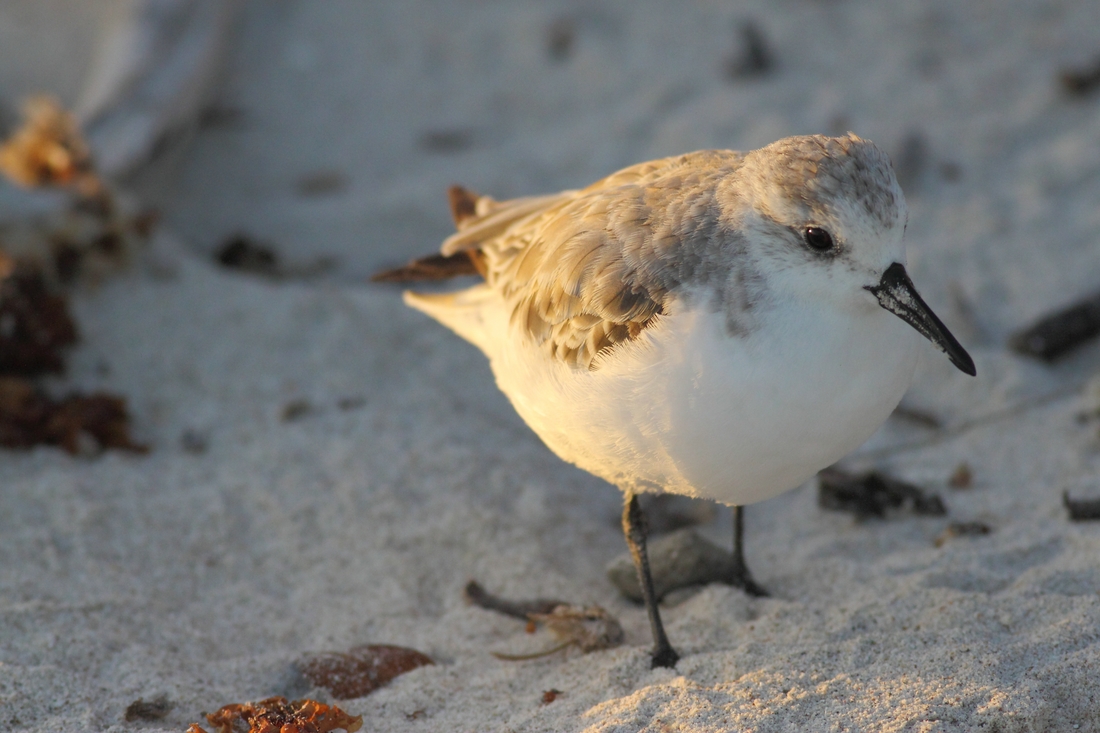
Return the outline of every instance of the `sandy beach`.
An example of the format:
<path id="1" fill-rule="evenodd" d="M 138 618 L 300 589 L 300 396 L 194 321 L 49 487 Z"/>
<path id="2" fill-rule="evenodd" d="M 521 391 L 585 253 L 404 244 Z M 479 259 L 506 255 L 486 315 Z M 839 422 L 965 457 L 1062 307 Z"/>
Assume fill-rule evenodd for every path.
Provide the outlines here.
<path id="1" fill-rule="evenodd" d="M 1100 522 L 1070 521 L 1062 497 L 1100 498 L 1100 344 L 1087 344 L 1052 365 L 1010 351 L 1009 335 L 1050 311 L 1100 290 L 1100 87 L 1074 91 L 1063 77 L 1100 64 L 1100 4 L 1088 1 L 894 4 L 863 2 L 463 2 L 360 3 L 284 1 L 246 3 L 213 107 L 191 140 L 118 186 L 163 214 L 152 252 L 103 284 L 78 286 L 71 299 L 82 339 L 50 389 L 106 390 L 126 397 L 147 456 L 115 451 L 84 459 L 47 447 L 0 453 L 0 731 L 181 731 L 223 705 L 279 695 L 334 701 L 294 672 L 301 655 L 376 643 L 413 647 L 435 660 L 365 697 L 336 701 L 369 731 L 654 732 L 753 731 L 1100 731 Z M 975 358 L 979 378 L 965 378 L 929 346 L 904 408 L 844 464 L 854 470 L 877 468 L 942 496 L 948 515 L 933 518 L 902 511 L 866 521 L 819 507 L 816 481 L 747 510 L 747 557 L 769 599 L 714 583 L 675 593 L 661 610 L 682 659 L 674 670 L 650 670 L 646 614 L 608 582 L 605 566 L 623 551 L 620 491 L 556 459 L 511 409 L 479 351 L 401 303 L 400 288 L 367 283 L 371 272 L 435 250 L 452 229 L 444 191 L 455 182 L 502 199 L 582 186 L 630 163 L 707 147 L 751 150 L 788 135 L 852 131 L 890 152 L 909 202 L 908 268 L 922 294 Z M 575 649 L 520 663 L 492 656 L 551 647 L 552 635 L 465 602 L 462 589 L 471 578 L 507 598 L 554 597 L 604 607 L 622 622 L 627 640 L 618 648 L 584 654 Z M 219 267 L 211 253 L 239 234 L 276 251 L 284 276 L 270 277 Z M 170 707 L 159 720 L 125 720 L 128 705 L 165 696 Z M 716 544 L 730 543 L 728 509 L 697 529 Z M 950 523 L 983 523 L 990 532 L 939 541 Z M 949 480 L 964 462 L 974 478 L 960 489 Z M 763 39 L 767 63 L 749 53 L 752 33 Z"/>

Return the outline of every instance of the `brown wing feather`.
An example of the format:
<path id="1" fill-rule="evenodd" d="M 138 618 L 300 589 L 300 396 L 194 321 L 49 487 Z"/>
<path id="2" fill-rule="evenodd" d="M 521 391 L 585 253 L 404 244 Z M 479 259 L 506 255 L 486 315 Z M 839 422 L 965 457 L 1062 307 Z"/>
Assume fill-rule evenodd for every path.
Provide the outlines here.
<path id="1" fill-rule="evenodd" d="M 478 251 L 462 251 L 454 256 L 435 254 L 416 259 L 401 267 L 378 272 L 371 276 L 371 282 L 401 283 L 435 281 L 468 275 L 485 275 L 483 259 Z"/>
<path id="2" fill-rule="evenodd" d="M 455 226 L 460 228 L 469 220 L 477 217 L 477 203 L 480 197 L 475 192 L 457 185 L 452 185 L 448 190 L 448 198 Z"/>

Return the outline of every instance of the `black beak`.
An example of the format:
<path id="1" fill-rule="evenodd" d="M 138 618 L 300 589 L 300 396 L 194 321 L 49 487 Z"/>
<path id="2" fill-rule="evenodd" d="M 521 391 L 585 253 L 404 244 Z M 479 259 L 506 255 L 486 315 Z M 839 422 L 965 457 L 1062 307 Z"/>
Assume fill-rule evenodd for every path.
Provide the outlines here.
<path id="1" fill-rule="evenodd" d="M 970 376 L 976 376 L 976 369 L 971 357 L 918 294 L 902 263 L 894 263 L 885 270 L 879 285 L 865 287 L 875 296 L 882 307 L 899 317 L 932 342 L 936 347 L 945 352 L 956 367 Z"/>

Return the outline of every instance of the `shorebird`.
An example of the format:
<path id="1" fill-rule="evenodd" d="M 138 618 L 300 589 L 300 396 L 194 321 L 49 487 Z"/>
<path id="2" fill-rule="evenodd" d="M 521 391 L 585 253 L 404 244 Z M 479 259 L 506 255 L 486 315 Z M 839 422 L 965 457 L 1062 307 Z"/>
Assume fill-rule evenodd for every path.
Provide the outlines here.
<path id="1" fill-rule="evenodd" d="M 668 492 L 711 499 L 734 507 L 734 585 L 762 595 L 743 558 L 743 506 L 793 489 L 864 442 L 895 408 L 911 382 L 923 337 L 944 352 L 963 373 L 976 375 L 970 356 L 918 294 L 905 269 L 906 203 L 887 155 L 873 144 L 850 133 L 843 137 L 805 136 L 786 138 L 752 152 L 705 150 L 630 166 L 580 190 L 499 202 L 455 186 L 449 195 L 457 232 L 444 241 L 441 252 L 376 276 L 375 280 L 398 281 L 479 275 L 483 282 L 453 293 L 405 295 L 405 302 L 440 322 L 485 352 L 499 387 L 523 419 L 557 456 L 618 486 L 624 492 L 623 530 L 638 572 L 654 640 L 652 665 L 673 667 L 679 658 L 663 628 L 647 559 L 644 521 L 636 496 L 642 492 Z"/>

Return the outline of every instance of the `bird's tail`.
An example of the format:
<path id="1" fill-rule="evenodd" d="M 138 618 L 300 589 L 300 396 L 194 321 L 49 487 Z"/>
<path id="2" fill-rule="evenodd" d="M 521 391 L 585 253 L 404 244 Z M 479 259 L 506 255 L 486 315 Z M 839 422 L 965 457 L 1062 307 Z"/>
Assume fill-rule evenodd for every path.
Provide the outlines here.
<path id="1" fill-rule="evenodd" d="M 485 284 L 479 284 L 469 288 L 451 293 L 427 294 L 405 291 L 402 297 L 406 305 L 422 312 L 443 324 L 464 339 L 475 345 L 489 356 L 492 350 L 491 335 L 493 331 L 487 321 L 497 315 L 499 296 Z"/>

